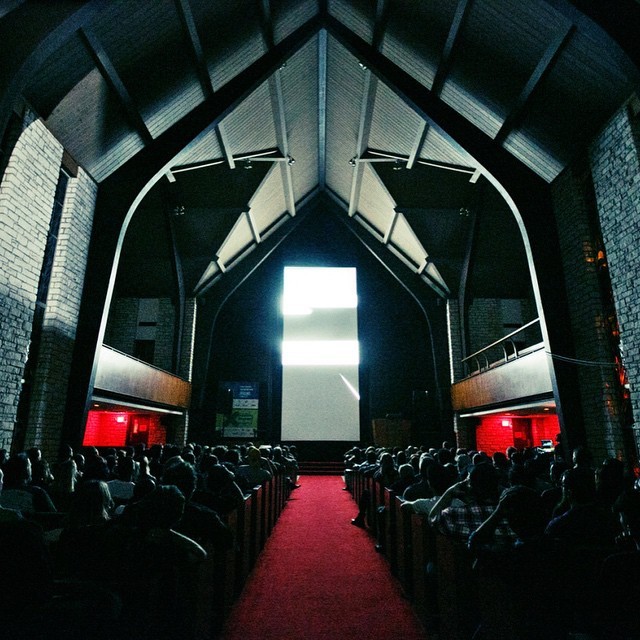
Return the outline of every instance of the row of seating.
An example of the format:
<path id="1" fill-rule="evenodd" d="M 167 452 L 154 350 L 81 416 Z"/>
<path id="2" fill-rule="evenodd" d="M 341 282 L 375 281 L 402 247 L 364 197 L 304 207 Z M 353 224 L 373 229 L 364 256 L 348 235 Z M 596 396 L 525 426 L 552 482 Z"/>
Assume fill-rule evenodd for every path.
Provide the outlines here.
<path id="1" fill-rule="evenodd" d="M 245 495 L 243 504 L 237 509 L 223 517 L 223 521 L 233 530 L 235 539 L 234 547 L 226 551 L 210 552 L 202 568 L 200 596 L 205 602 L 204 606 L 211 605 L 211 613 L 204 618 L 212 617 L 212 627 L 219 629 L 243 587 L 278 519 L 290 494 L 290 485 L 285 475 L 277 472 L 273 478 L 261 485 L 253 488 L 249 494 Z"/>
<path id="2" fill-rule="evenodd" d="M 478 624 L 480 616 L 478 598 L 477 576 L 472 569 L 472 559 L 465 545 L 456 542 L 436 532 L 430 525 L 426 516 L 408 512 L 401 509 L 402 500 L 396 493 L 363 473 L 355 472 L 353 476 L 352 495 L 358 505 L 366 491 L 369 497 L 367 512 L 367 521 L 371 530 L 376 533 L 378 542 L 388 560 L 391 572 L 397 577 L 405 595 L 411 602 L 418 616 L 428 629 L 437 624 L 440 637 L 446 640 L 459 640 L 471 638 Z"/>

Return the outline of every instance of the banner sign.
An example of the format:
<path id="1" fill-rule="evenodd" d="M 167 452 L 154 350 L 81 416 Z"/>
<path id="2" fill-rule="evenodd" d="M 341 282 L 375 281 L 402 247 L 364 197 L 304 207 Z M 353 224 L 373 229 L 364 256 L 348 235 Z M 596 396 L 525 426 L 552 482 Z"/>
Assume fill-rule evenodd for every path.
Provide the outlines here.
<path id="1" fill-rule="evenodd" d="M 224 438 L 255 438 L 258 426 L 259 383 L 253 382 L 220 382 L 220 391 L 226 391 L 231 397 L 231 406 L 229 414 L 217 413 L 216 420 L 216 429 Z"/>

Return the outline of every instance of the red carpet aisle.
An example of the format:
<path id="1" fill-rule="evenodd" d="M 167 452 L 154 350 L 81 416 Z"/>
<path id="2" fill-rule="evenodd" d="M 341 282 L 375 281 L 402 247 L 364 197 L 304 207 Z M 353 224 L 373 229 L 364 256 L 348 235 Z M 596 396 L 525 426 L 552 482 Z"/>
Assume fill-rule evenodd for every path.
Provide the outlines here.
<path id="1" fill-rule="evenodd" d="M 300 488 L 294 491 L 262 553 L 227 623 L 223 636 L 224 640 L 347 640 L 360 638 L 404 640 L 425 640 L 426 636 L 413 612 L 390 573 L 386 561 L 375 552 L 371 537 L 364 531 L 349 524 L 357 510 L 350 494 L 342 490 L 343 483 L 338 476 L 303 476 Z"/>

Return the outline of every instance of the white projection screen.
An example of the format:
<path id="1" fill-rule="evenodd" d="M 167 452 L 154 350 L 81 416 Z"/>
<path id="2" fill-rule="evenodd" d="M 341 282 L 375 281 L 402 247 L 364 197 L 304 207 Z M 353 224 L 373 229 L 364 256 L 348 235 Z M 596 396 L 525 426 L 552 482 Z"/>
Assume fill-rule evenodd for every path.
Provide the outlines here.
<path id="1" fill-rule="evenodd" d="M 357 293 L 355 268 L 313 267 L 284 267 L 282 364 L 283 368 L 282 401 L 282 441 L 356 441 L 360 439 L 359 414 L 359 348 L 357 330 Z"/>

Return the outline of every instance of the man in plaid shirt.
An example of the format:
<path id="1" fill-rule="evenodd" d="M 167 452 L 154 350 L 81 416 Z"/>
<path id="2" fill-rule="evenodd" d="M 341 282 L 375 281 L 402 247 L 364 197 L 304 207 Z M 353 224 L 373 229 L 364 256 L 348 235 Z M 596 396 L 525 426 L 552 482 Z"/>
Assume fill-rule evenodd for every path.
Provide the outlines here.
<path id="1" fill-rule="evenodd" d="M 429 516 L 430 521 L 437 531 L 453 539 L 466 544 L 470 534 L 476 530 L 494 511 L 498 502 L 501 489 L 497 472 L 490 462 L 477 464 L 471 470 L 468 479 L 457 483 L 448 489 L 434 506 Z M 497 544 L 509 544 L 514 541 L 515 536 L 504 518 L 498 524 L 495 533 L 494 539 Z"/>

